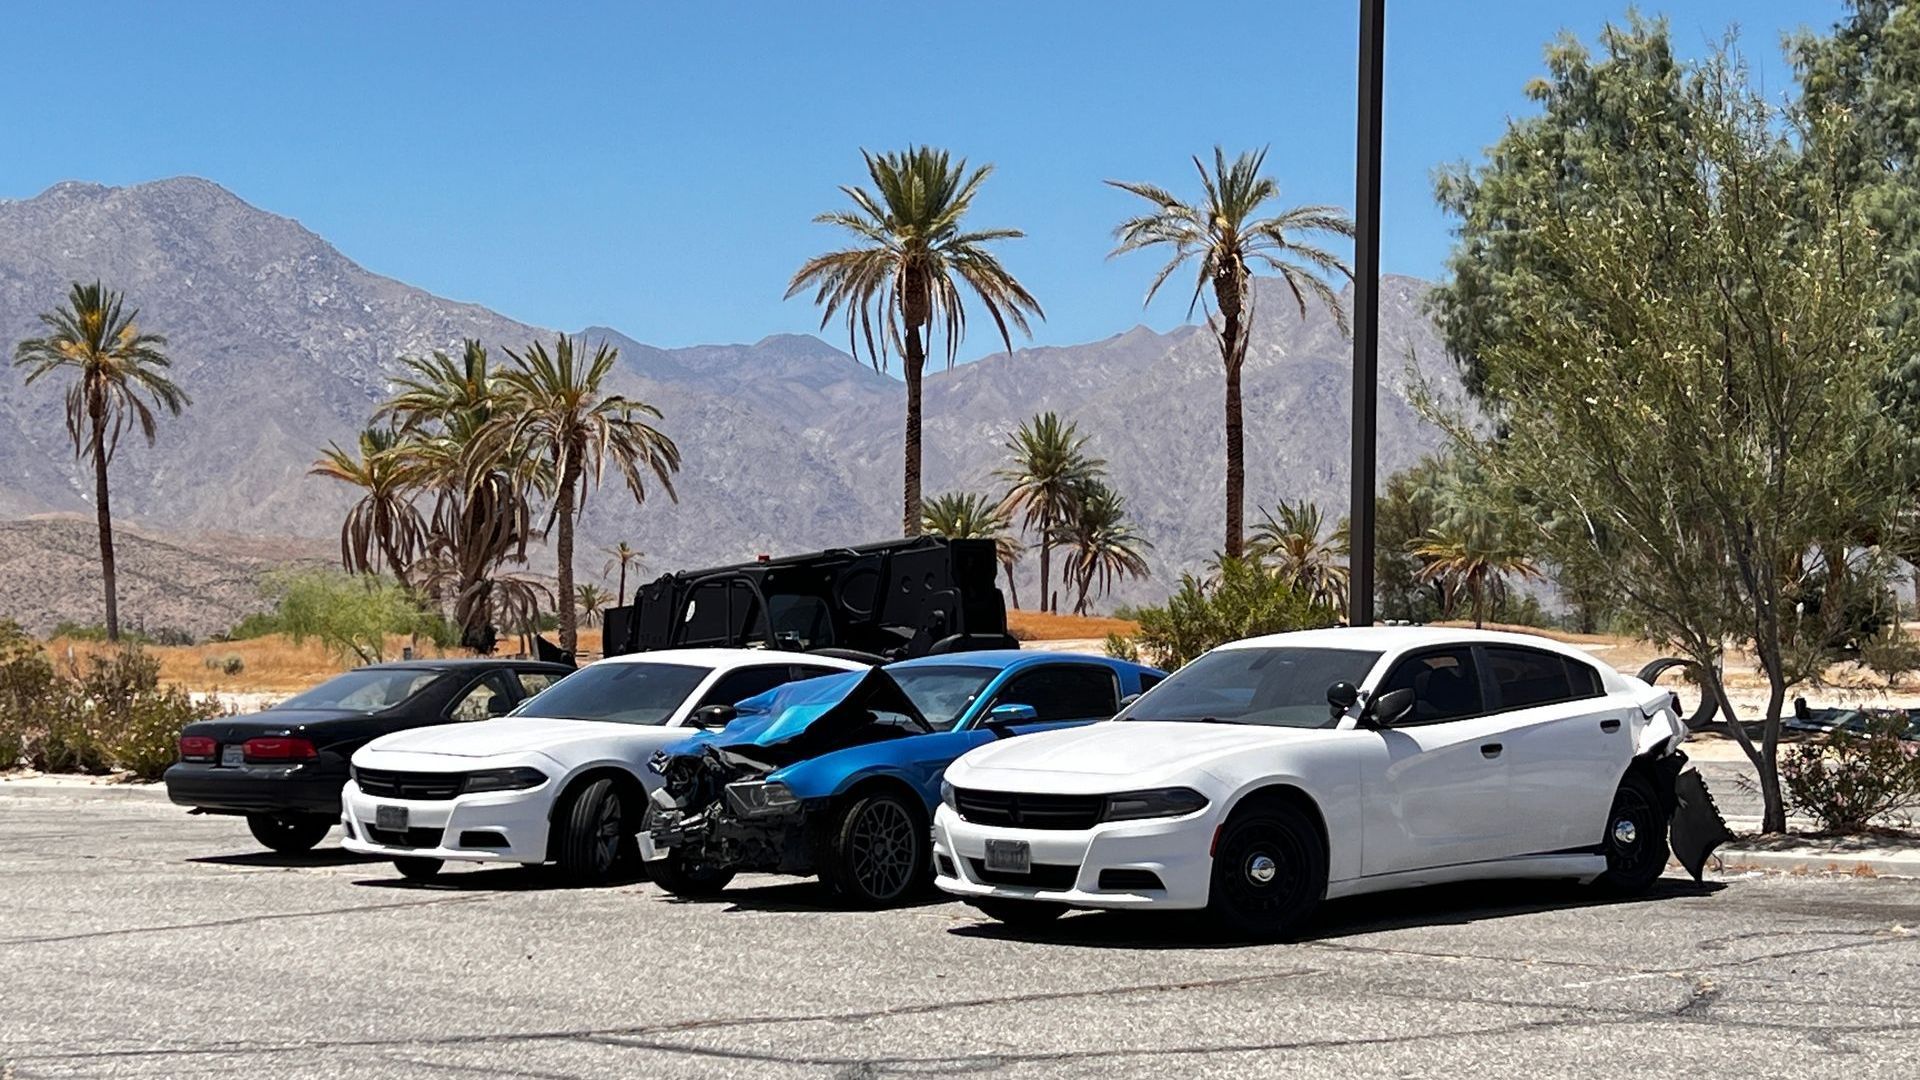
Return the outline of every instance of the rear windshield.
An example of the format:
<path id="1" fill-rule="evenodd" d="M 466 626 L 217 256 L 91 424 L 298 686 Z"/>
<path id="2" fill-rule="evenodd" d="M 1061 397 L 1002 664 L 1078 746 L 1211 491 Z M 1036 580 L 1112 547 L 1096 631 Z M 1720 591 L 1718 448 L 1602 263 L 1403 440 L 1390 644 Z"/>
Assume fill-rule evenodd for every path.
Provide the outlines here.
<path id="1" fill-rule="evenodd" d="M 368 712 L 380 711 L 400 705 L 447 675 L 447 672 L 413 669 L 361 669 L 340 675 L 280 703 L 278 707 L 301 709 L 338 709 Z"/>
<path id="2" fill-rule="evenodd" d="M 644 725 L 663 725 L 714 669 L 703 666 L 647 662 L 596 663 L 567 676 L 521 704 L 511 715 L 559 719 L 595 720 Z"/>
<path id="3" fill-rule="evenodd" d="M 1295 647 L 1218 649 L 1188 664 L 1122 712 L 1118 720 L 1215 722 L 1295 727 L 1330 727 L 1337 723 L 1326 698 L 1331 684 L 1344 681 L 1359 686 L 1381 656 L 1377 651 Z"/>

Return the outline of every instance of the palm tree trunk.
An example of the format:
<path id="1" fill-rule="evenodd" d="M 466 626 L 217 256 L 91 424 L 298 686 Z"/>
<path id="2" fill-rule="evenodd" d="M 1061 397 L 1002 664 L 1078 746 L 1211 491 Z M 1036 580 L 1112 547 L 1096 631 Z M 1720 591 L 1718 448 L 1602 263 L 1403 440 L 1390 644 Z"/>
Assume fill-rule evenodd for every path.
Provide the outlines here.
<path id="1" fill-rule="evenodd" d="M 109 498 L 108 463 L 105 445 L 105 416 L 103 403 L 96 398 L 90 406 L 92 429 L 92 454 L 96 484 L 96 511 L 105 599 L 105 623 L 107 639 L 116 643 L 120 638 L 117 602 L 116 569 Z"/>
<path id="2" fill-rule="evenodd" d="M 907 329 L 905 344 L 904 373 L 906 385 L 906 419 L 903 485 L 903 536 L 918 537 L 922 530 L 921 510 L 922 504 L 921 477 L 922 445 L 922 375 L 926 357 L 918 326 L 910 325 Z"/>
<path id="3" fill-rule="evenodd" d="M 578 457 L 573 456 L 561 479 L 556 497 L 556 519 L 559 531 L 557 547 L 558 609 L 560 648 L 571 654 L 577 651 L 577 618 L 574 605 L 574 573 L 572 564 L 574 551 L 574 509 L 575 489 L 579 479 Z"/>
<path id="4" fill-rule="evenodd" d="M 1238 558 L 1244 555 L 1244 498 L 1245 482 L 1243 433 L 1242 372 L 1244 348 L 1240 291 L 1216 281 L 1216 296 L 1222 315 L 1223 324 L 1221 338 L 1226 380 L 1225 406 L 1226 464 L 1226 526 L 1223 552 L 1227 557 Z"/>
<path id="5" fill-rule="evenodd" d="M 625 587 L 627 564 L 625 559 L 621 559 L 619 563 L 619 582 L 615 607 L 625 606 Z"/>
<path id="6" fill-rule="evenodd" d="M 1020 606 L 1017 589 L 1017 579 L 1014 573 L 1014 564 L 1004 562 L 1003 567 L 1007 580 L 1010 594 L 1011 606 L 1018 610 Z"/>
<path id="7" fill-rule="evenodd" d="M 1040 610 L 1043 614 L 1049 610 L 1050 582 L 1050 555 L 1051 517 L 1049 512 L 1042 515 L 1040 523 L 1039 563 L 1040 575 Z"/>

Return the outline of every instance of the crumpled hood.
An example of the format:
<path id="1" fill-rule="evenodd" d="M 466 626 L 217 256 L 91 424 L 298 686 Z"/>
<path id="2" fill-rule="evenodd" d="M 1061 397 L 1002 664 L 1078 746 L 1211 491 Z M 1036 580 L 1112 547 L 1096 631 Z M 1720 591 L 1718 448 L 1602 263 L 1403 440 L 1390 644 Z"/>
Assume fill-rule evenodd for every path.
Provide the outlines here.
<path id="1" fill-rule="evenodd" d="M 544 751 L 576 741 L 607 738 L 611 732 L 637 727 L 598 721 L 551 719 L 532 717 L 507 717 L 480 721 L 438 725 L 407 730 L 382 736 L 367 745 L 371 750 L 478 758 L 515 753 Z M 661 730 L 656 728 L 639 727 L 643 731 Z"/>
<path id="2" fill-rule="evenodd" d="M 1096 778 L 1172 773 L 1204 767 L 1218 758 L 1279 745 L 1317 741 L 1335 733 L 1326 730 L 1254 725 L 1187 722 L 1107 721 L 1081 727 L 1037 733 L 982 746 L 961 757 L 959 764 L 971 781 L 986 781 L 986 774 L 1046 773 L 1071 783 L 1070 777 L 1086 777 L 1090 789 L 1100 787 Z M 1019 783 L 1020 777 L 1009 774 L 1005 780 L 1017 790 L 1028 790 L 1035 780 Z"/>
<path id="3" fill-rule="evenodd" d="M 829 742 L 866 723 L 870 712 L 879 711 L 906 715 L 923 733 L 933 730 L 900 685 L 881 667 L 792 683 L 740 703 L 738 717 L 723 729 L 702 739 L 724 747 L 777 745 L 805 736 L 810 740 Z"/>

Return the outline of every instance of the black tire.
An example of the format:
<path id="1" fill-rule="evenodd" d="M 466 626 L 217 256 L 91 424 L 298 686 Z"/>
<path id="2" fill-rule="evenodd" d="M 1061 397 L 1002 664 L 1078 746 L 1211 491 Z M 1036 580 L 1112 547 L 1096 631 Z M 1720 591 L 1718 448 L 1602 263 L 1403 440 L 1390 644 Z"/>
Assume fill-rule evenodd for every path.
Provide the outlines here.
<path id="1" fill-rule="evenodd" d="M 1667 817 L 1652 781 L 1636 768 L 1626 774 L 1617 790 L 1605 824 L 1602 843 L 1608 867 L 1593 884 L 1603 891 L 1618 895 L 1638 895 L 1646 892 L 1663 875 L 1670 854 Z"/>
<path id="2" fill-rule="evenodd" d="M 274 851 L 284 853 L 296 853 L 308 851 L 324 839 L 335 823 L 336 819 L 320 815 L 299 813 L 249 813 L 246 818 L 251 832 L 262 845 Z"/>
<path id="3" fill-rule="evenodd" d="M 651 880 L 668 893 L 678 896 L 696 899 L 711 898 L 722 893 L 735 875 L 733 871 L 709 867 L 691 862 L 677 851 L 669 851 L 664 858 L 647 863 L 646 869 Z"/>
<path id="4" fill-rule="evenodd" d="M 438 875 L 444 864 L 444 860 L 426 857 L 394 857 L 391 862 L 403 877 L 411 881 L 430 881 Z"/>
<path id="5" fill-rule="evenodd" d="M 833 824 L 827 836 L 821 864 L 821 880 L 841 904 L 862 908 L 881 908 L 901 903 L 925 886 L 931 877 L 930 844 L 922 807 L 890 792 L 882 792 L 853 799 Z"/>
<path id="6" fill-rule="evenodd" d="M 1052 923 L 1069 910 L 1066 905 L 1052 902 L 983 897 L 969 900 L 968 904 L 989 918 L 1015 928 L 1034 928 Z"/>
<path id="7" fill-rule="evenodd" d="M 1284 801 L 1264 801 L 1235 810 L 1220 832 L 1213 861 L 1207 910 L 1211 922 L 1222 933 L 1238 940 L 1277 940 L 1292 934 L 1312 915 L 1325 895 L 1328 870 L 1328 850 L 1317 825 L 1305 811 Z"/>
<path id="8" fill-rule="evenodd" d="M 612 778 L 600 778 L 575 791 L 567 806 L 556 815 L 555 824 L 558 834 L 552 848 L 560 875 L 574 884 L 599 884 L 609 880 L 632 854 L 634 829 L 629 826 L 626 800 Z"/>

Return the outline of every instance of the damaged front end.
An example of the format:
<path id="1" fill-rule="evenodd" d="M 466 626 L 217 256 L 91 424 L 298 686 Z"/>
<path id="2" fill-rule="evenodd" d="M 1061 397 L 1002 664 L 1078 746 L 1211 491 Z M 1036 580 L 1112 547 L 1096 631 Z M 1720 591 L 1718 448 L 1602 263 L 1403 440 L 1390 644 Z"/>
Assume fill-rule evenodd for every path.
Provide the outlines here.
<path id="1" fill-rule="evenodd" d="M 1668 839 L 1671 853 L 1698 883 L 1708 862 L 1716 848 L 1733 837 L 1699 771 L 1680 748 L 1690 734 L 1690 721 L 1683 720 L 1678 694 L 1652 686 L 1651 679 L 1679 661 L 1656 661 L 1640 673 L 1648 691 L 1641 701 L 1642 722 L 1638 732 L 1636 761 L 1646 769 L 1668 819 Z"/>

